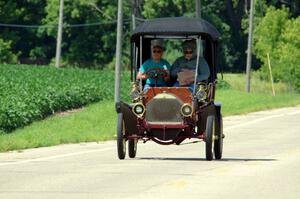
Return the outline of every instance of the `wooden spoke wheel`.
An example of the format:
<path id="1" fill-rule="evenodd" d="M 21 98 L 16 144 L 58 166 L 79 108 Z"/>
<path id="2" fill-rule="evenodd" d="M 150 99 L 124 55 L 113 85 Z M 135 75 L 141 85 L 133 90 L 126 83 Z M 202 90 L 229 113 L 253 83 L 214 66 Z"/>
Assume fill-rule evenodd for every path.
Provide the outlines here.
<path id="1" fill-rule="evenodd" d="M 118 114 L 117 129 L 117 147 L 118 157 L 120 160 L 125 159 L 126 153 L 126 145 L 125 130 L 125 126 L 123 118 L 123 114 L 121 113 Z"/>

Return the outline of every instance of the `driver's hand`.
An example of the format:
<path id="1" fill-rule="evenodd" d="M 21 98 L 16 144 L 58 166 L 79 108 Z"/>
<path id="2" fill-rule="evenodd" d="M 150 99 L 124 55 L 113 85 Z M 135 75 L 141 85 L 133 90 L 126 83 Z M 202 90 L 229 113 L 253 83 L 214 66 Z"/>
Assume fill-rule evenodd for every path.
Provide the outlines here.
<path id="1" fill-rule="evenodd" d="M 146 74 L 144 72 L 142 75 L 142 79 L 146 79 L 150 77 Z"/>
<path id="2" fill-rule="evenodd" d="M 146 79 L 150 77 L 145 73 L 141 73 L 139 72 L 137 76 L 137 79 Z"/>

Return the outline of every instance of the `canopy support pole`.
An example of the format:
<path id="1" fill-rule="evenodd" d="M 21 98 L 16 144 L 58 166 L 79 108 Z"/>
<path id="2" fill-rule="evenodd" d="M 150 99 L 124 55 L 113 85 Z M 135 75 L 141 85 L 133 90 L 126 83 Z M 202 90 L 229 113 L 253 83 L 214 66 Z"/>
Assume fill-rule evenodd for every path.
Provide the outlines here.
<path id="1" fill-rule="evenodd" d="M 193 95 L 197 94 L 196 93 L 197 80 L 198 76 L 199 64 L 200 59 L 201 45 L 201 35 L 197 40 L 197 57 L 196 68 L 194 82 Z"/>
<path id="2" fill-rule="evenodd" d="M 195 97 L 196 93 L 197 83 L 198 76 L 199 64 L 200 60 L 201 44 L 201 35 L 197 40 L 197 57 L 196 68 L 194 81 L 193 96 L 193 102 L 192 106 L 194 109 L 197 103 L 197 98 Z"/>
<path id="3" fill-rule="evenodd" d="M 140 66 L 141 68 L 142 64 L 143 59 L 142 61 L 143 55 L 142 54 L 143 50 L 143 46 L 142 41 L 143 38 L 144 37 L 140 36 Z M 142 85 L 142 79 L 140 79 L 139 84 L 140 92 L 144 91 L 143 90 Z"/>

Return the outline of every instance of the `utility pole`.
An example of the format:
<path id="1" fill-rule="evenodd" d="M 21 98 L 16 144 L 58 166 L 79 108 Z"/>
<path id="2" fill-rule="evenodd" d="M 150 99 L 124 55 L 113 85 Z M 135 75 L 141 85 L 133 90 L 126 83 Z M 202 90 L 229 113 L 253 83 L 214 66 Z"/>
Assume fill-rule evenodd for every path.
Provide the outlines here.
<path id="1" fill-rule="evenodd" d="M 117 33 L 117 38 L 116 51 L 116 55 L 115 74 L 115 103 L 120 102 L 120 79 L 121 61 L 122 43 L 122 39 L 123 15 L 123 7 L 122 2 L 123 4 L 123 0 L 118 0 L 118 14 Z"/>
<path id="2" fill-rule="evenodd" d="M 132 29 L 133 31 L 136 27 L 136 17 L 134 13 L 132 15 Z"/>
<path id="3" fill-rule="evenodd" d="M 61 50 L 62 35 L 63 29 L 63 14 L 64 4 L 64 0 L 60 0 L 59 18 L 58 31 L 57 38 L 56 55 L 56 65 L 55 65 L 58 69 L 60 66 Z"/>
<path id="4" fill-rule="evenodd" d="M 137 1 L 135 0 L 131 0 L 131 4 L 132 18 L 132 32 L 136 27 L 136 15 L 137 5 Z"/>
<path id="5" fill-rule="evenodd" d="M 141 8 L 143 4 L 144 0 L 131 0 L 130 3 L 131 1 L 132 13 L 132 30 L 134 30 L 136 28 L 137 24 L 137 20 L 141 20 L 139 19 L 143 18 L 141 14 Z"/>
<path id="6" fill-rule="evenodd" d="M 196 5 L 196 18 L 201 18 L 201 0 L 195 0 L 196 2 L 195 1 Z"/>
<path id="7" fill-rule="evenodd" d="M 255 0 L 251 0 L 250 10 L 249 25 L 248 45 L 247 53 L 247 57 L 246 74 L 246 92 L 248 92 L 249 94 L 250 90 L 251 71 L 252 57 L 252 53 L 253 29 L 253 20 L 254 6 Z"/>

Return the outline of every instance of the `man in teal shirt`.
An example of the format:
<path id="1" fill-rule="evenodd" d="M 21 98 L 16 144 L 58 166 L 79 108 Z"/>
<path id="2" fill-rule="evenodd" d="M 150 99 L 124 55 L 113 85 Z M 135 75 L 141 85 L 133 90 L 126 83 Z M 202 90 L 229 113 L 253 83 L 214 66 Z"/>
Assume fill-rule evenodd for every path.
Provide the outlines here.
<path id="1" fill-rule="evenodd" d="M 169 63 L 166 60 L 162 59 L 163 51 L 164 47 L 163 49 L 162 41 L 160 40 L 152 40 L 151 45 L 152 54 L 152 58 L 144 62 L 142 66 L 141 66 L 137 76 L 137 79 L 146 79 L 146 84 L 144 88 L 145 93 L 149 88 L 150 87 L 155 87 L 153 86 L 162 87 L 167 86 L 167 82 L 168 82 L 170 78 L 170 74 L 169 72 L 171 67 Z M 163 77 L 158 78 L 150 77 L 148 72 L 150 72 L 151 70 L 151 73 L 162 73 L 166 75 Z"/>

